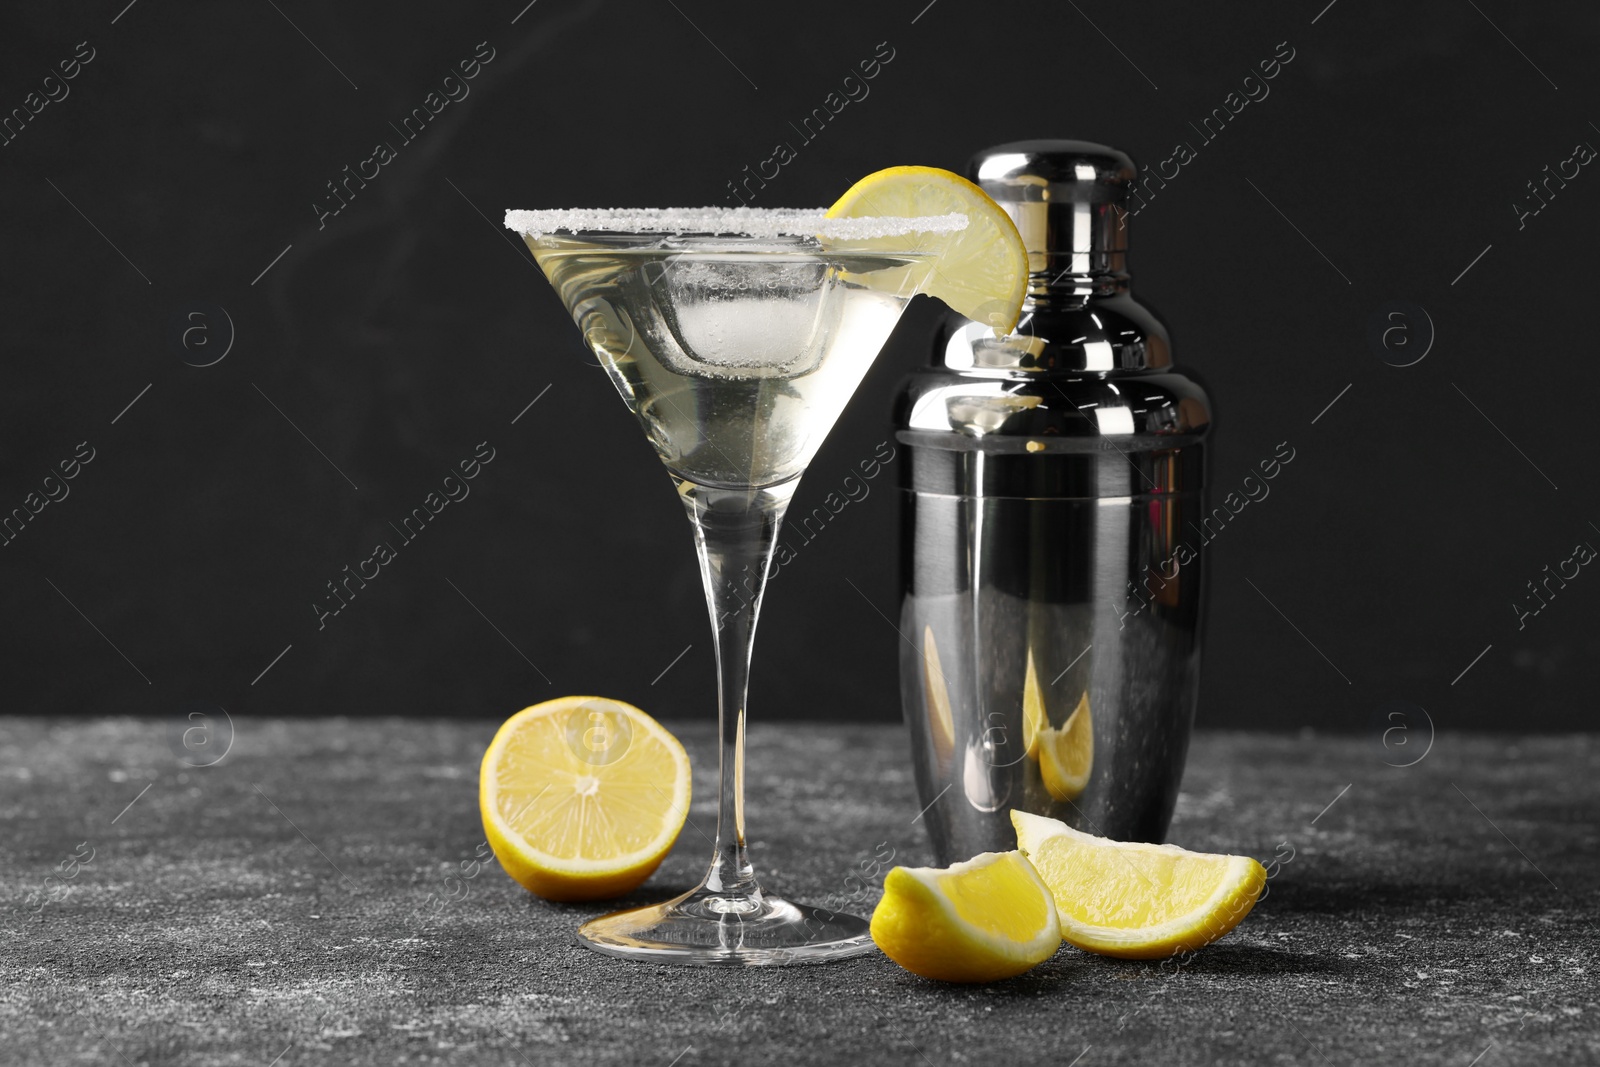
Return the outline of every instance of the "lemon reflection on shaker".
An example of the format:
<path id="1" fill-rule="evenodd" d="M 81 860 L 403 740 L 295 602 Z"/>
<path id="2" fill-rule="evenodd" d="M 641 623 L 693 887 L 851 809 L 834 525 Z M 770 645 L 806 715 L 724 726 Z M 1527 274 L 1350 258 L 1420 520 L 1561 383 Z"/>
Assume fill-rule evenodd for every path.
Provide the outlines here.
<path id="1" fill-rule="evenodd" d="M 1057 800 L 1067 801 L 1077 798 L 1087 786 L 1093 768 L 1093 727 L 1088 695 L 1086 690 L 1064 725 L 1058 729 L 1046 727 L 1040 731 L 1038 739 L 1041 776 L 1048 793 Z"/>
<path id="2" fill-rule="evenodd" d="M 948 684 L 941 670 L 938 652 L 931 626 L 925 626 L 923 641 L 923 674 L 927 721 L 937 758 L 941 767 L 948 767 L 954 748 L 954 726 Z"/>
<path id="3" fill-rule="evenodd" d="M 1022 702 L 1023 720 L 1023 738 L 1027 756 L 1035 758 L 1039 757 L 1039 734 L 1049 723 L 1042 689 L 1039 684 L 1033 651 L 1030 647 L 1027 658 Z"/>

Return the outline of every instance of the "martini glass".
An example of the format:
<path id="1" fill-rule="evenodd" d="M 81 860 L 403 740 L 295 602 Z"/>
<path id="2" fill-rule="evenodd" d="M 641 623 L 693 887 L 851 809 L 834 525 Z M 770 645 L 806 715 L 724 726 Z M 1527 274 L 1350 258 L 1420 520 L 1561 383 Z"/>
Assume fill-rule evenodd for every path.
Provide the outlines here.
<path id="1" fill-rule="evenodd" d="M 715 851 L 701 884 L 672 901 L 598 917 L 579 928 L 580 942 L 602 953 L 664 962 L 752 965 L 809 962 L 858 955 L 872 950 L 867 920 L 781 899 L 764 891 L 747 856 L 743 790 L 747 682 L 755 627 L 780 524 L 799 480 L 931 267 L 931 256 L 903 248 L 924 234 L 953 232 L 967 225 L 962 214 L 916 219 L 826 219 L 815 213 L 745 209 L 509 212 L 506 225 L 523 234 L 538 263 L 665 464 L 691 521 L 713 630 L 719 682 L 720 791 Z"/>

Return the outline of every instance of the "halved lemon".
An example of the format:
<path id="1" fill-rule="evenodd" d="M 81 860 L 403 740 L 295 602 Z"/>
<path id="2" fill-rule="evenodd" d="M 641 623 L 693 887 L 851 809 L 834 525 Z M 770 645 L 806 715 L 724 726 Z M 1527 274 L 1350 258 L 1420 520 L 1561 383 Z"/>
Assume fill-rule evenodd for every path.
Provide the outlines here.
<path id="1" fill-rule="evenodd" d="M 502 867 L 520 884 L 545 899 L 568 901 L 613 898 L 634 889 L 653 873 L 673 844 L 687 817 L 691 793 L 691 766 L 682 745 L 654 719 L 630 704 L 599 697 L 570 695 L 522 709 L 502 725 L 485 753 L 480 769 L 480 811 L 488 841 Z"/>
<path id="2" fill-rule="evenodd" d="M 1037 734 L 1038 755 L 1042 779 L 1050 795 L 1058 800 L 1072 800 L 1078 797 L 1087 786 L 1093 767 L 1093 727 L 1088 697 L 1085 691 L 1076 707 L 1060 729 L 1044 727 Z"/>
<path id="3" fill-rule="evenodd" d="M 1266 882 L 1266 872 L 1262 865 L 1250 857 L 1189 852 L 1176 846 L 1117 842 L 1076 831 L 1060 821 L 1013 810 L 1011 816 L 1020 847 L 1054 895 L 1062 937 L 1069 943 L 1094 953 L 1131 959 L 1158 959 L 1211 943 L 1233 929 L 1254 906 Z"/>
<path id="4" fill-rule="evenodd" d="M 1052 957 L 1061 941 L 1053 899 L 1047 886 L 1019 851 L 984 854 L 945 869 L 893 867 L 884 880 L 884 894 L 871 917 L 871 936 L 882 951 L 903 968 L 924 977 L 950 982 L 986 982 L 1019 975 Z"/>
<path id="5" fill-rule="evenodd" d="M 978 186 L 951 171 L 921 166 L 898 166 L 875 172 L 855 183 L 827 212 L 829 218 L 916 218 L 957 213 L 967 216 L 967 228 L 948 234 L 917 233 L 901 237 L 870 239 L 869 246 L 932 254 L 922 289 L 962 315 L 991 327 L 999 337 L 1009 333 L 1017 324 L 1028 281 L 1028 252 L 1010 216 Z M 894 272 L 869 272 L 863 283 L 873 285 L 875 273 L 888 285 Z"/>

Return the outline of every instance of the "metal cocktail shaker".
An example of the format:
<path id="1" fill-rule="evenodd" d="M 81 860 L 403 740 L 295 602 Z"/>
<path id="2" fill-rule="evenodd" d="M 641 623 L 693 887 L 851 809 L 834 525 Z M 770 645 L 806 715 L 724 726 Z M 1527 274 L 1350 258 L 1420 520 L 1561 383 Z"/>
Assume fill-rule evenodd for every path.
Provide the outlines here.
<path id="1" fill-rule="evenodd" d="M 1056 817 L 1086 832 L 1127 840 L 1161 841 L 1176 803 L 1197 697 L 1203 599 L 1204 443 L 1212 422 L 1209 398 L 1197 378 L 1175 366 L 1164 324 L 1129 294 L 1126 201 L 1137 174 L 1123 152 L 1083 141 L 1035 141 L 998 146 L 974 157 L 970 176 L 1012 216 L 1029 250 L 1029 291 L 1017 330 L 1005 337 L 952 313 L 937 337 L 932 365 L 909 376 L 896 403 L 897 439 L 906 446 L 902 468 L 902 697 L 926 825 L 941 865 L 1015 845 L 1010 808 Z"/>

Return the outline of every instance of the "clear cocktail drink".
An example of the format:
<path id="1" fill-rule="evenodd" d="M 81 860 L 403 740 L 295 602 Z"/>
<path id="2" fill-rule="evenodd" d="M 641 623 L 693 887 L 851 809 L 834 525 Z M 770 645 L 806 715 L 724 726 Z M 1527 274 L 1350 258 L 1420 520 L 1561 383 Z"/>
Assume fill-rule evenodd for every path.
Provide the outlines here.
<path id="1" fill-rule="evenodd" d="M 915 250 L 881 248 L 883 236 L 959 230 L 966 222 L 960 214 L 922 219 L 826 220 L 819 214 L 745 211 L 731 212 L 511 212 L 506 224 L 519 231 L 673 477 L 693 526 L 715 638 L 719 677 L 720 791 L 716 851 L 702 884 L 670 902 L 599 917 L 580 928 L 580 939 L 598 951 L 670 962 L 766 964 L 835 958 L 870 951 L 867 921 L 765 894 L 746 856 L 742 790 L 747 679 L 754 630 L 779 524 L 802 475 L 927 273 L 928 262 Z"/>

